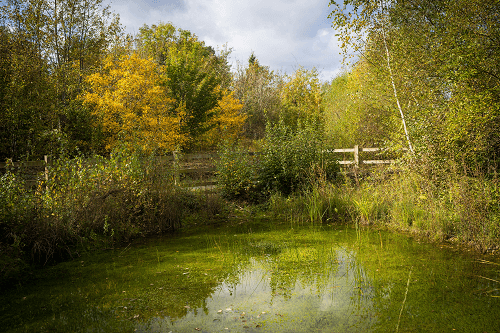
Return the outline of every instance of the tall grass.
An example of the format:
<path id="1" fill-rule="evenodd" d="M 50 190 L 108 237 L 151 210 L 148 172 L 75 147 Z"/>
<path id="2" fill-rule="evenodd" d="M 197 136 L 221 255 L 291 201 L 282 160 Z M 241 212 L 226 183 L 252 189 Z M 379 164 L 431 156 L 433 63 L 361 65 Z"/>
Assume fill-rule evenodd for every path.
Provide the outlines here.
<path id="1" fill-rule="evenodd" d="M 376 175 L 352 192 L 352 197 L 358 217 L 364 223 L 379 225 L 428 237 L 433 240 L 443 241 L 447 240 L 468 245 L 480 251 L 484 251 L 497 249 L 500 244 L 500 201 L 499 182 L 497 178 L 490 178 L 479 175 L 473 176 L 449 173 L 440 175 L 443 179 L 438 183 L 414 170 L 406 169 L 381 182 L 377 179 L 381 175 Z"/>
<path id="2" fill-rule="evenodd" d="M 359 183 L 349 182 L 333 184 L 326 182 L 317 182 L 305 191 L 296 192 L 289 197 L 274 193 L 269 202 L 269 209 L 274 215 L 285 218 L 291 222 L 304 224 L 327 223 L 351 223 L 358 228 L 369 225 L 393 229 L 426 237 L 434 241 L 449 241 L 467 245 L 479 251 L 490 251 L 498 250 L 500 246 L 500 183 L 498 178 L 478 175 L 442 174 L 439 183 L 414 170 L 407 168 L 394 173 L 390 170 L 379 173 L 374 173 Z"/>
<path id="3" fill-rule="evenodd" d="M 328 223 L 344 223 L 353 220 L 356 214 L 350 197 L 352 189 L 345 186 L 340 186 L 325 182 L 315 183 L 315 184 L 306 191 L 296 192 L 293 195 L 285 196 L 277 192 L 273 194 L 269 200 L 268 210 L 276 217 L 285 219 L 292 224 L 301 225 L 306 225 Z"/>

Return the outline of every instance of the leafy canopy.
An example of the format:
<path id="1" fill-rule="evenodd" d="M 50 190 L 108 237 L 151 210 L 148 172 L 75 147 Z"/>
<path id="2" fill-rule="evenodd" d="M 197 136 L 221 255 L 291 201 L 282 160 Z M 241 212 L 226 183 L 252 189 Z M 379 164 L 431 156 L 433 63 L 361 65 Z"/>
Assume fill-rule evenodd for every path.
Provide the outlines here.
<path id="1" fill-rule="evenodd" d="M 102 126 L 107 139 L 106 149 L 111 150 L 121 142 L 131 145 L 137 145 L 146 151 L 171 151 L 186 141 L 186 136 L 181 133 L 180 125 L 186 115 L 182 110 L 175 110 L 175 100 L 169 97 L 159 74 L 160 68 L 151 59 L 143 59 L 135 53 L 129 56 L 123 56 L 117 60 L 110 56 L 106 58 L 102 71 L 89 76 L 87 80 L 90 89 L 84 93 L 83 98 L 84 102 L 92 107 L 98 125 Z"/>
<path id="2" fill-rule="evenodd" d="M 181 124 L 181 132 L 187 139 L 184 143 L 184 148 L 191 149 L 197 145 L 196 139 L 211 129 L 212 120 L 216 115 L 215 111 L 219 102 L 223 97 L 223 91 L 228 84 L 229 77 L 229 67 L 227 63 L 227 56 L 230 52 L 223 52 L 217 56 L 214 50 L 189 31 L 175 28 L 171 23 L 161 23 L 150 27 L 146 25 L 140 29 L 139 42 L 142 46 L 142 52 L 156 60 L 162 69 L 161 74 L 163 87 L 165 87 L 169 97 L 175 100 L 175 110 L 184 114 Z"/>

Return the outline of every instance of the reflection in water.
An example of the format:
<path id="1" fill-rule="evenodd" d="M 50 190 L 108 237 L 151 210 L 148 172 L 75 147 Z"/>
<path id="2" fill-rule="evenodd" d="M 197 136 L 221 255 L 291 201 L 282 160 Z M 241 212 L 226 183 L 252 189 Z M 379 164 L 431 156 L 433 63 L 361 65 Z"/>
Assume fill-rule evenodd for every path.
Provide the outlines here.
<path id="1" fill-rule="evenodd" d="M 235 279 L 230 279 L 220 284 L 212 295 L 205 300 L 206 309 L 191 309 L 186 316 L 176 320 L 168 318 L 153 318 L 146 325 L 139 327 L 138 331 L 152 331 L 179 332 L 199 330 L 206 332 L 239 331 L 251 332 L 255 331 L 284 332 L 327 332 L 369 331 L 377 319 L 374 315 L 373 302 L 374 293 L 366 274 L 355 258 L 355 253 L 340 249 L 330 251 L 328 256 L 322 256 L 319 261 L 309 260 L 312 255 L 319 255 L 312 250 L 293 248 L 274 256 L 253 257 L 244 265 L 240 266 L 240 270 Z"/>
<path id="2" fill-rule="evenodd" d="M 143 244 L 96 254 L 39 271 L 39 279 L 0 296 L 0 331 L 13 332 L 173 332 L 394 332 L 399 321 L 399 332 L 498 332 L 500 313 L 500 258 L 493 256 L 474 257 L 451 249 L 441 248 L 435 244 L 422 244 L 396 234 L 365 230 L 360 234 L 345 228 L 322 230 L 303 228 L 244 234 L 224 233 L 193 235 L 165 239 L 149 240 Z"/>

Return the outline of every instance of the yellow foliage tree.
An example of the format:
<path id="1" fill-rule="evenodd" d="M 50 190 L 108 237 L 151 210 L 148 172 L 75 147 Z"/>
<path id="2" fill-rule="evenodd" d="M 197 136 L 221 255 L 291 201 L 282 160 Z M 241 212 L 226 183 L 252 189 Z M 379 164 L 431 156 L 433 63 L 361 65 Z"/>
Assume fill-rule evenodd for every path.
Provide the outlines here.
<path id="1" fill-rule="evenodd" d="M 207 147 L 213 147 L 222 142 L 228 140 L 236 140 L 243 130 L 243 126 L 247 117 L 246 115 L 241 113 L 241 109 L 243 108 L 243 104 L 235 97 L 233 92 L 225 89 L 222 93 L 222 97 L 215 108 L 211 110 L 213 116 L 208 123 L 210 130 L 203 135 L 202 140 Z"/>
<path id="2" fill-rule="evenodd" d="M 183 144 L 187 138 L 180 133 L 180 125 L 183 114 L 182 110 L 174 110 L 175 100 L 168 98 L 164 88 L 160 84 L 159 68 L 152 60 L 142 58 L 135 54 L 123 56 L 117 60 L 110 56 L 104 62 L 102 71 L 89 76 L 86 80 L 90 88 L 83 94 L 84 103 L 91 107 L 95 115 L 107 138 L 106 149 L 111 150 L 120 143 L 124 144 L 134 149 L 139 147 L 149 152 L 153 150 L 170 151 Z"/>
<path id="3" fill-rule="evenodd" d="M 286 78 L 280 94 L 284 113 L 284 118 L 293 125 L 299 120 L 319 120 L 322 114 L 321 100 L 322 102 L 321 87 L 317 72 L 315 69 L 307 70 L 301 67 L 296 70 L 294 74 Z"/>

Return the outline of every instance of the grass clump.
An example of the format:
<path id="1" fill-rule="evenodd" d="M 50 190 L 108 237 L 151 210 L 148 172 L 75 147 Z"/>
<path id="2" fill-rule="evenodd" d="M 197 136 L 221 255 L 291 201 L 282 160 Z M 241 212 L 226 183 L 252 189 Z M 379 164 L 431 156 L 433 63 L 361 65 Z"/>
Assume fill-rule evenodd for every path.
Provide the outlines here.
<path id="1" fill-rule="evenodd" d="M 271 195 L 268 204 L 268 210 L 277 218 L 283 218 L 292 224 L 301 225 L 307 224 L 336 223 L 345 223 L 353 220 L 355 212 L 351 196 L 351 190 L 346 187 L 324 182 L 316 184 L 306 191 L 296 192 L 292 195 L 286 196 L 276 192 Z"/>
<path id="2" fill-rule="evenodd" d="M 414 169 L 406 168 L 389 178 L 376 174 L 353 190 L 353 200 L 357 216 L 362 223 L 384 226 L 425 236 L 433 240 L 442 241 L 451 241 L 457 243 L 466 244 L 480 251 L 497 250 L 500 243 L 500 224 L 499 183 L 497 178 L 489 178 L 482 176 L 473 176 L 461 174 L 443 173 L 439 182 L 432 180 Z M 379 181 L 378 177 L 385 177 L 384 181 Z"/>

